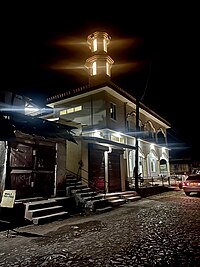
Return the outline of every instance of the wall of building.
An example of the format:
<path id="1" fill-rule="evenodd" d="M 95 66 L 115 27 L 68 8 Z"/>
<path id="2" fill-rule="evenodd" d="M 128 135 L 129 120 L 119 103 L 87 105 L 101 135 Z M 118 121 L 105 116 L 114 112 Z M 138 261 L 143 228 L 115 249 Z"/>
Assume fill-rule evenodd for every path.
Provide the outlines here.
<path id="1" fill-rule="evenodd" d="M 170 175 L 169 164 L 169 153 L 168 149 L 162 147 L 155 144 L 156 145 L 152 145 L 149 143 L 141 141 L 139 141 L 139 156 L 143 156 L 146 162 L 146 164 L 144 164 L 143 169 L 144 173 L 143 173 L 145 177 L 156 177 L 161 175 L 161 173 L 166 175 L 168 176 Z M 162 159 L 166 160 L 167 166 L 167 171 L 163 172 L 160 168 L 160 160 Z M 152 164 L 154 164 L 155 162 L 155 167 L 156 167 L 154 171 L 152 169 Z"/>
<path id="2" fill-rule="evenodd" d="M 82 157 L 83 167 L 81 173 L 82 178 L 83 176 L 83 184 L 87 184 L 89 178 L 88 175 L 89 177 L 88 168 L 88 143 L 86 142 L 82 142 L 82 150 L 81 148 L 82 153 Z"/>
<path id="3" fill-rule="evenodd" d="M 66 159 L 66 171 L 68 171 L 77 174 L 79 166 L 79 162 L 82 158 L 81 153 L 81 141 L 77 140 L 77 144 L 71 142 L 67 142 L 67 146 L 66 151 L 67 154 Z"/>
<path id="4" fill-rule="evenodd" d="M 118 131 L 123 132 L 125 131 L 126 122 L 125 119 L 125 115 L 124 102 L 123 102 L 117 98 L 112 95 L 108 93 L 106 93 L 106 105 L 107 123 L 107 128 Z M 112 119 L 111 117 L 110 108 L 110 104 L 112 103 L 116 105 L 116 120 Z"/>
<path id="5" fill-rule="evenodd" d="M 6 170 L 7 154 L 7 148 L 6 141 L 0 141 L 0 199 L 2 195 L 5 187 L 6 174 Z"/>
<path id="6" fill-rule="evenodd" d="M 87 126 L 97 127 L 104 128 L 106 127 L 106 118 L 105 97 L 105 92 L 101 92 L 96 94 L 92 94 L 89 96 L 80 98 L 72 101 L 68 101 L 62 104 L 56 105 L 55 107 L 56 111 L 55 115 L 67 120 L 70 120 L 81 124 Z M 62 115 L 60 115 L 60 111 L 67 109 L 74 108 L 76 107 L 81 107 L 81 110 Z"/>
<path id="7" fill-rule="evenodd" d="M 127 169 L 126 158 L 123 156 L 126 154 L 122 154 L 120 157 L 120 161 L 121 177 L 121 191 L 125 191 L 127 190 L 126 186 L 127 174 Z"/>
<path id="8" fill-rule="evenodd" d="M 67 143 L 68 142 L 64 141 L 56 144 L 56 165 L 55 182 L 55 186 L 54 195 L 58 195 L 64 191 L 66 187 L 66 149 Z"/>
<path id="9" fill-rule="evenodd" d="M 94 136 L 91 131 L 105 129 L 100 136 L 113 141 L 133 145 L 135 144 L 135 138 L 130 136 L 130 137 L 123 135 L 122 140 L 118 141 L 111 138 L 114 137 L 117 132 L 126 133 L 128 132 L 127 125 L 128 114 L 131 113 L 130 119 L 133 125 L 136 124 L 135 116 L 134 103 L 132 103 L 132 108 L 123 98 L 115 96 L 107 91 L 95 92 L 91 90 L 91 94 L 85 97 L 80 97 L 70 102 L 67 98 L 65 103 L 61 104 L 55 106 L 57 114 L 61 110 L 81 106 L 81 110 L 75 112 L 60 116 L 65 119 L 75 121 L 82 124 L 84 136 Z M 139 144 L 139 160 L 141 163 L 139 171 L 142 172 L 143 177 L 157 177 L 161 174 L 160 163 L 160 159 L 166 159 L 167 165 L 167 169 L 166 174 L 169 175 L 169 158 L 168 151 L 165 153 L 162 152 L 162 147 L 157 144 L 153 149 L 150 142 L 156 144 L 157 140 L 157 132 L 161 130 L 164 135 L 166 132 L 166 126 L 161 122 L 155 118 L 154 118 L 146 112 L 142 113 L 140 111 L 140 124 L 143 135 Z M 73 144 L 69 144 L 67 148 L 67 169 L 75 173 L 78 171 L 78 163 L 81 159 L 83 163 L 83 168 L 80 175 L 87 181 L 88 179 L 88 144 L 84 140 L 82 143 L 78 141 L 78 145 Z M 134 150 L 129 153 L 129 156 L 131 153 L 131 159 L 128 158 L 121 160 L 121 173 L 122 191 L 125 187 L 125 181 L 127 177 L 133 177 L 133 171 L 135 164 L 135 152 Z M 145 138 L 142 126 L 146 126 L 147 131 L 152 132 L 152 138 L 143 139 Z M 112 118 L 110 110 L 112 104 L 116 105 L 116 120 Z M 106 129 L 110 129 L 109 134 L 105 135 Z M 71 157 L 73 154 L 73 160 Z"/>

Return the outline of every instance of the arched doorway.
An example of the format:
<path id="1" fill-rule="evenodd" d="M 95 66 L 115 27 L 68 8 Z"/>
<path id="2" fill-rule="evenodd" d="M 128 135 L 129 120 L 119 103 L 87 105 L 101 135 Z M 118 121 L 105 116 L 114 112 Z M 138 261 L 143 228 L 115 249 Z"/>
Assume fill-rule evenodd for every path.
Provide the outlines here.
<path id="1" fill-rule="evenodd" d="M 160 174 L 162 175 L 166 175 L 167 173 L 167 162 L 163 157 L 160 161 Z"/>

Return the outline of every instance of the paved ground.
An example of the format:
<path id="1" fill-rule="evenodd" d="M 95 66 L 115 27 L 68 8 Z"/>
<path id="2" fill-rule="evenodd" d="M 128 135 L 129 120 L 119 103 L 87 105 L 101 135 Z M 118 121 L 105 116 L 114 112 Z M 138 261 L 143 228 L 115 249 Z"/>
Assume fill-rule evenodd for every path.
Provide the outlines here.
<path id="1" fill-rule="evenodd" d="M 173 191 L 151 196 L 123 206 L 107 213 L 85 217 L 81 216 L 75 216 L 62 221 L 57 221 L 49 224 L 36 226 L 32 225 L 15 229 L 21 234 L 10 233 L 9 237 L 6 237 L 6 232 L 0 232 L 0 266 L 26 266 L 30 267 L 39 266 L 68 266 L 72 267 L 77 266 L 89 266 L 87 267 L 100 266 L 106 267 L 115 266 L 122 267 L 141 266 L 200 267 L 200 198 L 195 196 L 190 197 L 186 197 L 182 191 Z"/>

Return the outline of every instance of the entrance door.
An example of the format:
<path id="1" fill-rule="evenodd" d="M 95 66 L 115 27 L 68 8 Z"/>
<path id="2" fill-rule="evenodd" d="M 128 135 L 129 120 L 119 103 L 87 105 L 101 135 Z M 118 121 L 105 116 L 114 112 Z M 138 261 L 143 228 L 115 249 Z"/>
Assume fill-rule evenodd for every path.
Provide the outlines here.
<path id="1" fill-rule="evenodd" d="M 121 180 L 120 159 L 120 155 L 124 152 L 120 150 L 114 150 L 110 153 L 108 153 L 108 185 L 105 185 L 105 151 L 108 151 L 108 147 L 91 144 L 89 144 L 89 187 L 95 190 L 95 191 L 98 190 L 105 193 L 105 189 L 108 188 L 108 192 L 114 192 L 121 191 Z"/>
<path id="2" fill-rule="evenodd" d="M 56 153 L 54 144 L 47 145 L 35 144 L 28 144 L 16 143 L 10 147 L 10 159 L 8 168 L 7 173 L 7 178 L 6 189 L 16 189 L 16 198 L 41 197 L 48 197 L 54 194 L 55 167 L 56 162 L 55 157 Z"/>
<path id="3" fill-rule="evenodd" d="M 167 161 L 165 159 L 161 159 L 160 162 L 160 174 L 163 175 L 167 175 Z"/>
<path id="4" fill-rule="evenodd" d="M 108 154 L 108 180 L 109 192 L 120 192 L 121 190 L 121 179 L 120 162 L 120 156 L 122 152 L 117 150 L 113 150 L 112 152 Z"/>
<path id="5" fill-rule="evenodd" d="M 49 197 L 53 195 L 54 194 L 54 190 L 55 164 L 56 164 L 55 159 L 55 146 L 37 145 L 34 150 L 35 154 L 34 159 L 33 180 L 33 194 L 36 196 L 40 196 Z"/>
<path id="6" fill-rule="evenodd" d="M 96 191 L 105 192 L 105 163 L 104 150 L 98 148 L 98 146 L 94 147 L 94 146 L 89 145 L 89 187 Z"/>
<path id="7" fill-rule="evenodd" d="M 8 157 L 7 175 L 6 180 L 6 189 L 16 190 L 16 199 L 18 198 L 22 198 L 31 197 L 32 195 L 32 191 L 31 184 L 33 172 L 33 153 L 32 146 L 19 143 L 15 143 L 10 146 L 10 157 Z"/>

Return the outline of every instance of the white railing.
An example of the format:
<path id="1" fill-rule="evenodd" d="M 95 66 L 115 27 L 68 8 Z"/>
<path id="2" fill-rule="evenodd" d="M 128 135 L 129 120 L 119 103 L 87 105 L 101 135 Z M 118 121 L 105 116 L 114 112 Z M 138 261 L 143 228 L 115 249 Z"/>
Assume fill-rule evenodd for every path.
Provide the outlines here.
<path id="1" fill-rule="evenodd" d="M 138 186 L 140 187 L 144 187 L 161 186 L 167 186 L 165 187 L 174 186 L 178 186 L 181 181 L 182 181 L 181 177 L 173 176 L 168 176 L 170 177 L 164 176 L 160 176 L 156 177 L 143 177 L 138 179 Z M 130 188 L 134 188 L 135 186 L 135 178 L 130 178 L 130 176 L 127 180 Z"/>

